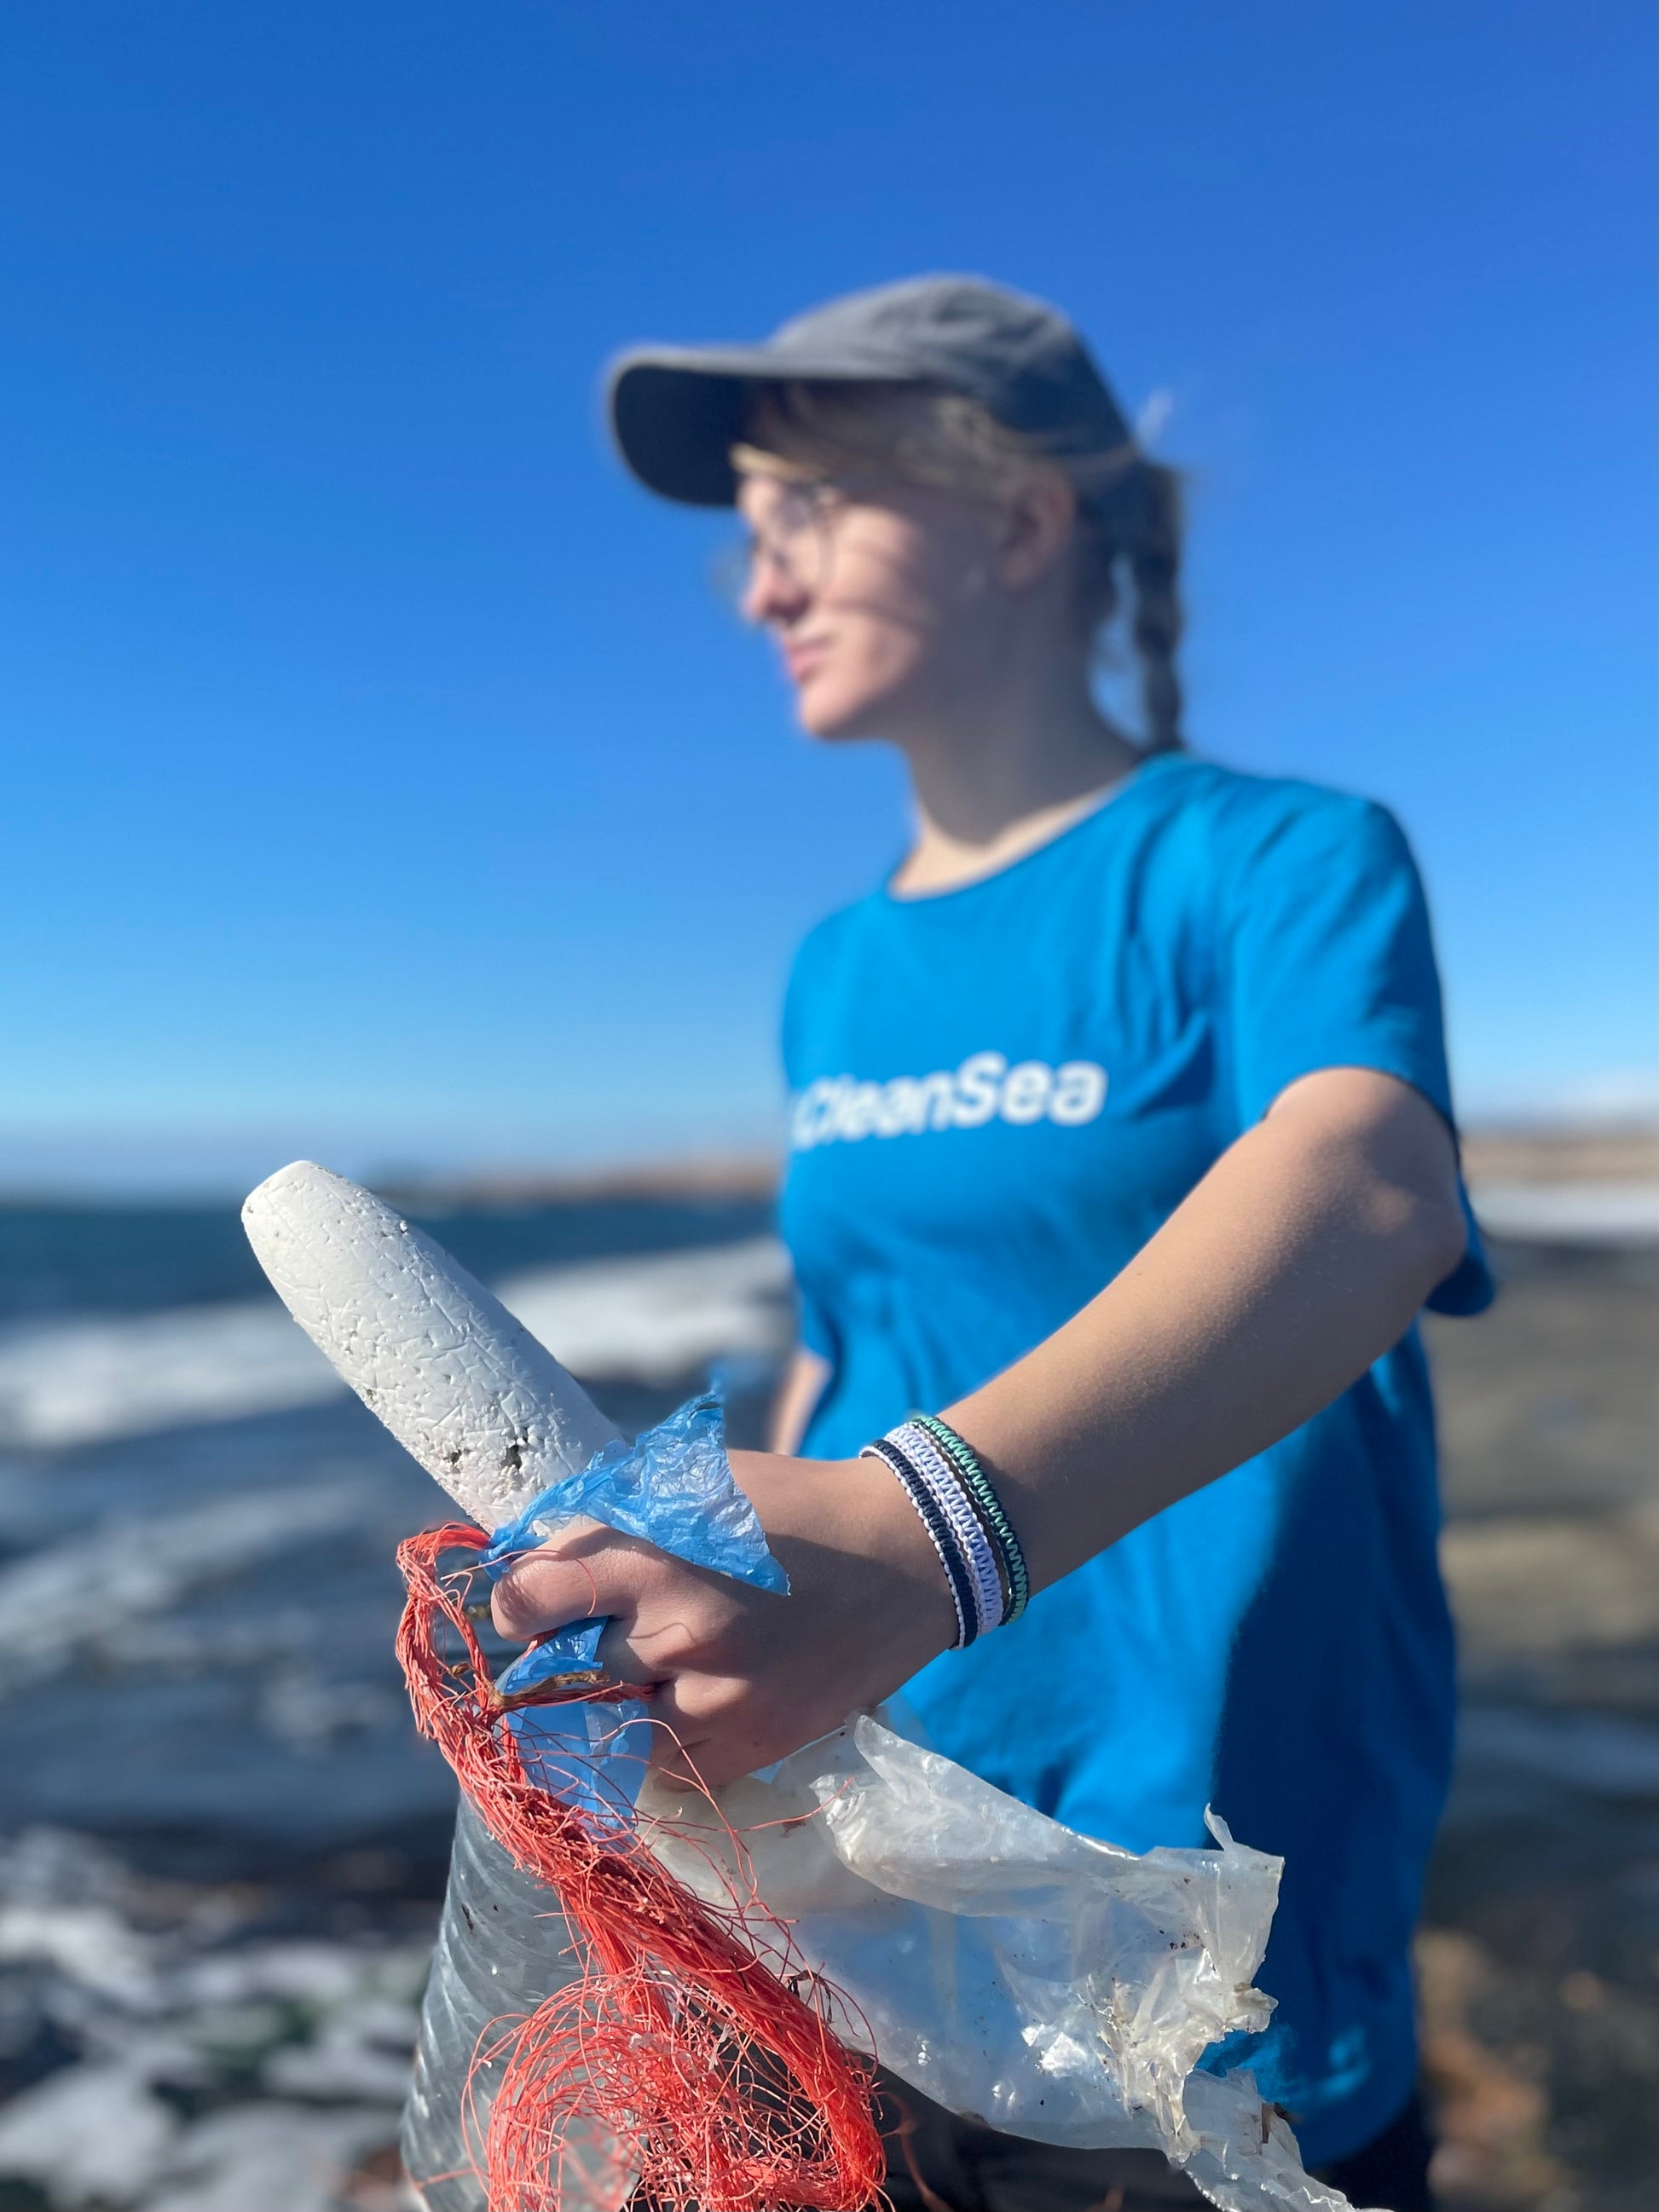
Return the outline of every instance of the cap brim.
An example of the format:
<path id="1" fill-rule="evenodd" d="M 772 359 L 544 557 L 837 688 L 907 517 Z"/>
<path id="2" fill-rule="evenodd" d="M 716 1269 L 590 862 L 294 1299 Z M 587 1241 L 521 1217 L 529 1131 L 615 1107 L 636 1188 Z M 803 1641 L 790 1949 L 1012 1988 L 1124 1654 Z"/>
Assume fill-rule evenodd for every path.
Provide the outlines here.
<path id="1" fill-rule="evenodd" d="M 647 488 L 672 500 L 706 507 L 734 505 L 738 488 L 729 451 L 740 438 L 746 392 L 757 384 L 787 379 L 822 382 L 869 381 L 872 368 L 757 345 L 750 348 L 641 349 L 624 354 L 611 366 L 607 380 L 608 415 L 614 441 L 628 469 Z"/>

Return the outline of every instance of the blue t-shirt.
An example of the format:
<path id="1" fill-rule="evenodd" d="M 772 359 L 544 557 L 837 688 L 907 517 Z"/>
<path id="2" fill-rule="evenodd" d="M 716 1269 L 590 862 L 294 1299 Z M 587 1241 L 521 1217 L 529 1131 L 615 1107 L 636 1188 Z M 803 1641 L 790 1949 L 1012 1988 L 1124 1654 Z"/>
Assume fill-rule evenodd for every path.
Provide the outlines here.
<path id="1" fill-rule="evenodd" d="M 1420 884 L 1400 829 L 1377 805 L 1298 782 L 1257 779 L 1176 754 L 1147 762 L 1109 802 L 990 878 L 920 899 L 878 891 L 820 925 L 799 951 L 785 1009 L 785 1054 L 795 1106 L 781 1223 L 797 1267 L 804 1340 L 833 1370 L 803 1447 L 813 1455 L 848 1456 L 914 1409 L 946 1407 L 1048 1336 L 1110 1281 L 1234 1140 L 1297 1078 L 1336 1065 L 1391 1073 L 1451 1115 L 1437 973 Z M 1264 2094 L 1291 2109 L 1310 2161 L 1346 2155 L 1388 2124 L 1411 2093 L 1416 2061 L 1407 1948 L 1425 1863 L 1448 1783 L 1454 1705 L 1453 1636 L 1436 1560 L 1438 1520 L 1432 1411 L 1425 1359 L 1414 1329 L 1328 1409 L 1277 1445 L 1158 1516 L 1036 1598 L 1022 1620 L 927 1667 L 907 1692 L 941 1752 L 1082 1832 L 1134 1849 L 1204 1844 L 1206 1803 L 1247 1843 L 1286 1858 L 1281 1901 L 1260 1984 L 1279 2001 L 1270 2028 L 1210 2061 L 1252 2063 Z M 1469 1251 L 1429 1303 L 1441 1311 L 1478 1311 L 1492 1294 L 1473 1230 Z"/>

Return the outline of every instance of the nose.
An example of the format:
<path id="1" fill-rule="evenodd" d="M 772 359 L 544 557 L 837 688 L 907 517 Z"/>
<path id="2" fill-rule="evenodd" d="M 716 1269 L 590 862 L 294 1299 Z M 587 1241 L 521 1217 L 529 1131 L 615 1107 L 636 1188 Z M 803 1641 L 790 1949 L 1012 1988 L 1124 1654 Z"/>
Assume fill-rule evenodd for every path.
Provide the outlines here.
<path id="1" fill-rule="evenodd" d="M 753 548 L 749 574 L 740 601 L 741 614 L 750 623 L 784 625 L 799 619 L 810 604 L 811 594 L 776 550 L 759 542 Z"/>

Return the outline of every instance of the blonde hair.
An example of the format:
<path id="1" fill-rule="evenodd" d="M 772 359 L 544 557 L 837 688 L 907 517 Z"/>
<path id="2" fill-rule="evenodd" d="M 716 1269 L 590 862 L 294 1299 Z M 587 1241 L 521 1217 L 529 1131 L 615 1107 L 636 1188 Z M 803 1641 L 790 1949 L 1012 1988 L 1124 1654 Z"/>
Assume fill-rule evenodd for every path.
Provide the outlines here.
<path id="1" fill-rule="evenodd" d="M 732 450 L 738 467 L 773 465 L 832 475 L 875 471 L 893 479 L 998 504 L 1016 496 L 1038 471 L 1054 471 L 1071 486 L 1078 503 L 1073 557 L 1079 617 L 1086 635 L 1098 641 L 1119 609 L 1125 574 L 1132 592 L 1127 623 L 1139 675 L 1146 750 L 1156 753 L 1181 748 L 1182 694 L 1174 664 L 1183 623 L 1177 586 L 1182 527 L 1179 479 L 1174 471 L 1146 459 L 1133 443 L 1107 453 L 1070 453 L 1003 426 L 975 400 L 947 390 L 889 383 L 791 381 L 757 384 L 751 390 L 744 419 L 744 441 Z"/>

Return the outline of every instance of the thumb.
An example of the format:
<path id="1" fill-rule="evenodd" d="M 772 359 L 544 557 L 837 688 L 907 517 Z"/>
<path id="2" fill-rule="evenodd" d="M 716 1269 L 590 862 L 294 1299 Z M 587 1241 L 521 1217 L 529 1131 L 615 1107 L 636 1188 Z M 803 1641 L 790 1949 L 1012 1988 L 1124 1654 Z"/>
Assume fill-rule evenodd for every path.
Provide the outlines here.
<path id="1" fill-rule="evenodd" d="M 590 1524 L 578 1534 L 564 1534 L 520 1558 L 495 1585 L 491 1600 L 492 1617 L 500 1633 L 516 1639 L 526 1639 L 586 1619 L 606 1616 L 630 1624 L 637 1609 L 643 1563 L 656 1555 L 639 1540 Z"/>

